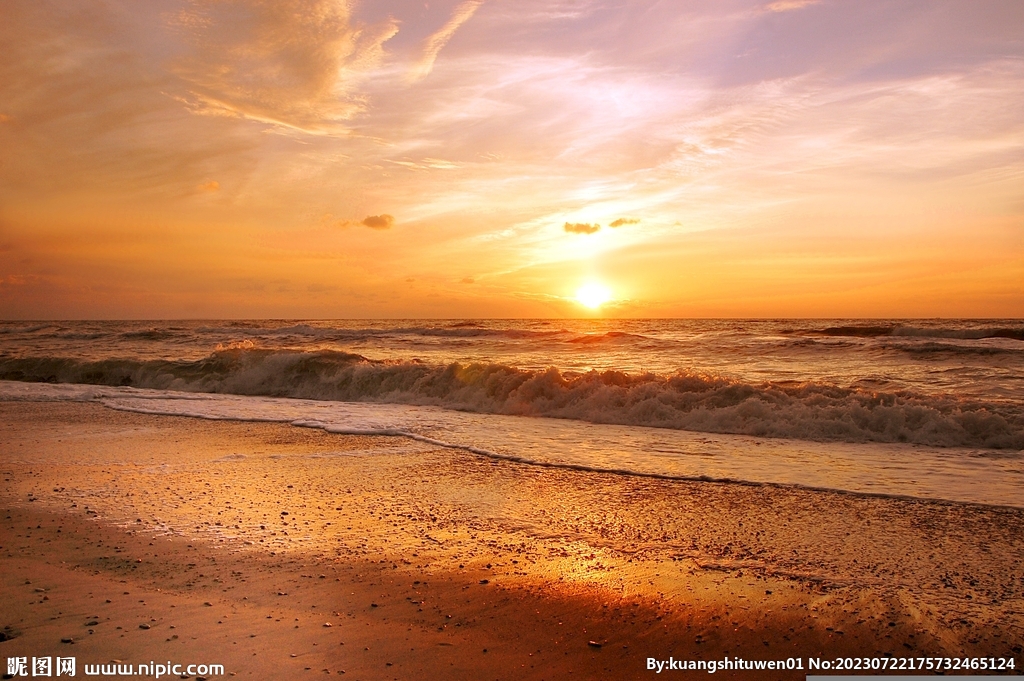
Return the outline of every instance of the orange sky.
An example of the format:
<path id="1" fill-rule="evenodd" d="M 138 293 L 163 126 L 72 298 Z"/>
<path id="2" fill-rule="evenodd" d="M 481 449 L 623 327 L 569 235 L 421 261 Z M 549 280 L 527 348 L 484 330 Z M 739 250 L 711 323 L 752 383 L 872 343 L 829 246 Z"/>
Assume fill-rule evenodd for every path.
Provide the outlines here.
<path id="1" fill-rule="evenodd" d="M 574 299 L 581 285 L 599 282 L 614 298 L 596 313 L 608 316 L 1024 316 L 1024 2 L 873 1 L 600 2 L 587 0 L 380 1 L 276 0 L 100 1 L 52 2 L 6 0 L 0 32 L 0 318 L 347 317 L 537 317 L 594 315 Z"/>

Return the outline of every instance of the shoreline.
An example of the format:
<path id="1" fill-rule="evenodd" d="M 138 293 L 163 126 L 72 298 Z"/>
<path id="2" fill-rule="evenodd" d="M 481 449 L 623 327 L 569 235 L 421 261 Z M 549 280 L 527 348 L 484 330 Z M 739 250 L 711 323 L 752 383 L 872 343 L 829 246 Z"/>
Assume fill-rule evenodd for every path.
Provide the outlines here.
<path id="1" fill-rule="evenodd" d="M 470 678 L 644 677 L 646 657 L 688 659 L 919 655 L 1013 656 L 1020 674 L 1024 618 L 1024 511 L 736 484 L 648 479 L 523 465 L 425 445 L 397 446 L 393 437 L 338 435 L 285 425 L 200 420 L 114 411 L 95 404 L 0 403 L 3 520 L 0 547 L 4 568 L 3 594 L 22 634 L 0 645 L 21 655 L 67 653 L 58 635 L 72 611 L 85 613 L 89 593 L 127 581 L 126 591 L 145 591 L 156 630 L 182 607 L 203 643 L 177 638 L 179 651 L 228 657 L 240 677 L 294 664 L 289 645 L 320 655 L 309 669 L 365 678 Z M 26 603 L 25 573 L 70 585 L 45 591 L 50 608 L 67 603 L 56 621 Z M 99 663 L 116 657 L 120 635 L 101 637 L 98 629 L 70 646 Z M 284 611 L 304 614 L 297 635 L 266 645 Z M 127 626 L 120 633 L 140 651 L 164 650 Z M 329 633 L 367 643 L 321 650 Z M 220 605 L 236 614 L 224 625 L 203 618 Z M 796 678 L 795 673 L 734 672 L 743 678 Z M 309 593 L 315 609 L 276 593 Z M 333 601 L 331 627 L 312 626 Z M 202 578 L 184 579 L 202 560 L 209 564 Z M 128 621 L 136 610 L 118 605 L 114 619 Z M 261 647 L 239 656 L 251 632 Z M 366 646 L 392 659 L 371 662 Z M 211 643 L 219 631 L 238 638 Z M 432 638 L 458 634 L 454 645 Z M 143 561 L 127 566 L 117 554 Z"/>
<path id="2" fill-rule="evenodd" d="M 901 443 L 806 440 L 599 423 L 559 418 L 491 414 L 394 403 L 351 402 L 198 392 L 167 391 L 82 384 L 58 384 L 0 381 L 0 401 L 31 402 L 62 401 L 88 402 L 131 413 L 253 423 L 275 423 L 312 428 L 339 435 L 381 435 L 397 437 L 503 461 L 586 472 L 633 476 L 664 480 L 774 486 L 827 493 L 1024 510 L 1019 491 L 1024 487 L 1021 452 L 932 447 Z"/>

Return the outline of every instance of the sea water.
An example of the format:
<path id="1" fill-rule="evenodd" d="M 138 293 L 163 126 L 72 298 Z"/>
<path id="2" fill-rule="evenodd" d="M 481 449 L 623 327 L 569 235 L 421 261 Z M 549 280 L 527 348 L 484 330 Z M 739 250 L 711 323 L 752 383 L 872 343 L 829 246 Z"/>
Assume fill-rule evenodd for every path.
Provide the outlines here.
<path id="1" fill-rule="evenodd" d="M 426 320 L 357 321 L 0 322 L 0 399 L 63 399 L 95 401 L 112 408 L 210 418 L 285 422 L 345 433 L 374 433 L 413 438 L 504 460 L 629 474 L 803 486 L 853 492 L 1024 507 L 1024 325 L 1018 320 Z"/>

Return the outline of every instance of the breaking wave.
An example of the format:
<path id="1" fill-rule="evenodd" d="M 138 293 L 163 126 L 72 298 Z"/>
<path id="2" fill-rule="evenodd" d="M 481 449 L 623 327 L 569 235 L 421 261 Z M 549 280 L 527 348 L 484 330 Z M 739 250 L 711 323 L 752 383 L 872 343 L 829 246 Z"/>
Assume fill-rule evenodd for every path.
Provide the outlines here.
<path id="1" fill-rule="evenodd" d="M 556 370 L 529 370 L 493 363 L 436 365 L 415 361 L 376 361 L 354 354 L 331 350 L 301 351 L 230 347 L 196 361 L 142 360 L 84 360 L 61 357 L 0 357 L 0 379 L 39 382 L 97 384 L 195 392 L 438 406 L 472 412 L 574 419 L 591 422 L 822 441 L 872 442 L 905 442 L 929 445 L 1024 449 L 1024 416 L 1019 405 L 943 396 L 926 396 L 903 391 L 886 393 L 819 383 L 748 383 L 703 373 L 679 372 L 671 375 L 641 374 L 608 371 L 577 374 Z"/>

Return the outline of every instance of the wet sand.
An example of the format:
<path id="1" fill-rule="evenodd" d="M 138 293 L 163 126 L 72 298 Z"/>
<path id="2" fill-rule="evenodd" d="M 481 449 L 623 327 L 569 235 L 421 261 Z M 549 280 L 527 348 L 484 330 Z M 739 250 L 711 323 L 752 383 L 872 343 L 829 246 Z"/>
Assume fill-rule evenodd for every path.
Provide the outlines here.
<path id="1" fill-rule="evenodd" d="M 351 679 L 490 679 L 653 678 L 646 658 L 772 660 L 876 656 L 1015 657 L 1015 674 L 1024 666 L 1024 511 L 867 497 L 772 487 L 658 480 L 498 462 L 399 438 L 344 436 L 277 424 L 219 422 L 118 412 L 87 403 L 1 403 L 0 413 L 0 577 L 2 656 L 75 655 L 79 665 L 111 661 L 223 664 L 227 673 L 251 678 L 338 675 Z M 720 673 L 739 678 L 802 678 L 808 671 Z"/>

